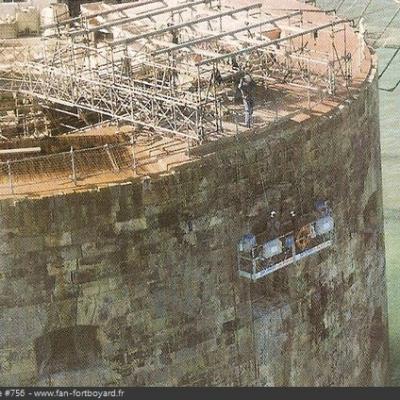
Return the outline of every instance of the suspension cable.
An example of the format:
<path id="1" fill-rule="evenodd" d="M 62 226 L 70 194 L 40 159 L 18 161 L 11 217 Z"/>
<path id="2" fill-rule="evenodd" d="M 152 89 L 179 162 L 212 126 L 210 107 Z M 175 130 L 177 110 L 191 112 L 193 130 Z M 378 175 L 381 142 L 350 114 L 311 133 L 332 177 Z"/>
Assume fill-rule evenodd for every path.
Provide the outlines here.
<path id="1" fill-rule="evenodd" d="M 384 29 L 378 37 L 373 43 L 372 46 L 375 47 L 375 45 L 383 36 L 386 32 L 389 27 L 393 22 L 397 16 L 400 12 L 400 8 L 399 6 L 397 10 L 394 14 L 390 20 L 387 24 Z"/>
<path id="2" fill-rule="evenodd" d="M 396 49 L 396 50 L 387 64 L 383 70 L 380 74 L 378 78 L 379 80 L 382 77 L 389 67 L 400 51 L 400 47 Z"/>
<path id="3" fill-rule="evenodd" d="M 364 15 L 371 4 L 373 0 L 369 0 L 367 4 L 362 12 L 360 16 L 357 17 L 358 20 L 361 20 L 362 17 L 363 19 Z"/>
<path id="4" fill-rule="evenodd" d="M 336 12 L 338 12 L 338 11 L 344 3 L 345 1 L 346 0 L 341 0 L 341 1 L 337 7 L 336 8 Z"/>

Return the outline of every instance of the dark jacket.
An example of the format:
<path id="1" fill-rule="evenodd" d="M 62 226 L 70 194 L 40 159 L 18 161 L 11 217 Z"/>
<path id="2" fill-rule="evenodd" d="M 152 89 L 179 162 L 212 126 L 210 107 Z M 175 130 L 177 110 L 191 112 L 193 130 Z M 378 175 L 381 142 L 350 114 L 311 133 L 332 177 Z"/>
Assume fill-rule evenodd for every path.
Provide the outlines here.
<path id="1" fill-rule="evenodd" d="M 242 93 L 243 99 L 248 100 L 252 100 L 254 96 L 255 87 L 255 83 L 251 76 L 247 73 L 240 79 L 240 81 L 238 87 Z"/>

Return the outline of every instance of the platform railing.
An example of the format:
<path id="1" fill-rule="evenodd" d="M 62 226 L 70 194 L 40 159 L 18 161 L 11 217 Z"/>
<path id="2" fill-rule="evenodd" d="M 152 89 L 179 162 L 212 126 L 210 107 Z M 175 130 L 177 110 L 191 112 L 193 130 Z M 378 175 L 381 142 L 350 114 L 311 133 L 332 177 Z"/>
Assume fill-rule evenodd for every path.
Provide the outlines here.
<path id="1" fill-rule="evenodd" d="M 272 273 L 297 262 L 332 246 L 334 241 L 334 221 L 330 213 L 325 213 L 318 219 L 303 226 L 299 231 L 287 233 L 263 244 L 256 244 L 254 235 L 245 235 L 239 244 L 237 253 L 238 271 L 240 277 L 246 278 L 254 282 Z M 318 232 L 317 224 L 326 223 L 330 226 L 321 233 L 321 228 Z M 272 251 L 269 247 L 275 247 Z M 263 247 L 267 245 L 267 250 Z"/>

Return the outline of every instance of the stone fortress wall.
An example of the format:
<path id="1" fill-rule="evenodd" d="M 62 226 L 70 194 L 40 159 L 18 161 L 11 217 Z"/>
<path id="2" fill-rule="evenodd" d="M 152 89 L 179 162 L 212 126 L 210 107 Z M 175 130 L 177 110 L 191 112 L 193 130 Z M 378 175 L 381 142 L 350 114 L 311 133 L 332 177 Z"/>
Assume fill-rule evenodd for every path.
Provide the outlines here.
<path id="1" fill-rule="evenodd" d="M 377 77 L 374 68 L 357 95 L 325 115 L 298 123 L 291 120 L 282 120 L 259 131 L 219 140 L 192 151 L 202 158 L 177 167 L 172 172 L 63 195 L 3 199 L 0 203 L 0 385 L 342 385 L 380 385 L 385 382 L 388 354 L 386 293 L 385 282 Z M 248 228 L 255 233 L 265 231 L 270 210 L 278 210 L 283 221 L 294 207 L 300 215 L 312 212 L 316 199 L 329 199 L 335 219 L 335 241 L 332 247 L 253 284 L 237 275 L 236 245 Z"/>

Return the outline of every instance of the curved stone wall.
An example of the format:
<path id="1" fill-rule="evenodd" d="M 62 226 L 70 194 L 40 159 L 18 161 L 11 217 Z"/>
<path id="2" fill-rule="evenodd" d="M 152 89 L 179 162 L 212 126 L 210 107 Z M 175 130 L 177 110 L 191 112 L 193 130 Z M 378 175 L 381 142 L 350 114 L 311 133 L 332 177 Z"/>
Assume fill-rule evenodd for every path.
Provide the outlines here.
<path id="1" fill-rule="evenodd" d="M 330 113 L 298 123 L 290 120 L 270 125 L 261 131 L 222 140 L 194 150 L 201 159 L 178 167 L 171 173 L 71 194 L 0 201 L 0 385 L 348 385 L 379 385 L 385 382 L 387 362 L 387 323 L 381 186 L 377 78 L 371 78 L 355 97 Z M 316 200 L 322 198 L 331 201 L 336 225 L 334 246 L 252 284 L 237 274 L 236 247 L 240 238 L 249 228 L 256 233 L 264 231 L 270 210 L 278 210 L 282 225 L 289 219 L 289 210 L 294 208 L 300 216 L 310 214 Z"/>

